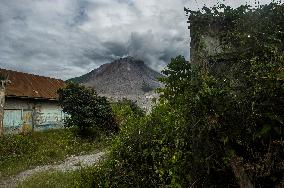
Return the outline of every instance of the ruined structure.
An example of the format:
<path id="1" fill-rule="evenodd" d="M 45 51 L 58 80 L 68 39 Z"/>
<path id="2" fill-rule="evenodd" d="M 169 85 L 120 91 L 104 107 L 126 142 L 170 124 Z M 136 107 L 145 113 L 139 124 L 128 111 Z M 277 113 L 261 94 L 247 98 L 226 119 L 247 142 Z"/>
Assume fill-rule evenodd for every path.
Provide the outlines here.
<path id="1" fill-rule="evenodd" d="M 4 107 L 4 109 L 2 108 L 4 116 L 0 117 L 3 123 L 0 129 L 2 129 L 2 132 L 7 133 L 14 132 L 12 133 L 26 132 L 32 130 L 43 130 L 51 128 L 58 128 L 63 126 L 64 114 L 61 108 L 58 104 L 58 99 L 57 90 L 65 86 L 64 81 L 46 77 L 8 70 L 0 69 L 0 73 L 8 75 L 9 83 L 4 87 L 3 83 L 0 92 L 0 98 L 2 95 L 1 103 Z"/>
<path id="2" fill-rule="evenodd" d="M 207 20 L 207 17 L 204 18 L 193 15 L 190 15 L 188 20 L 190 32 L 190 36 L 191 40 L 190 45 L 190 58 L 192 63 L 195 64 L 206 66 L 211 57 L 222 52 L 222 47 L 221 42 L 218 36 L 218 35 L 223 29 L 222 23 L 215 21 Z M 201 24 L 205 24 L 202 27 Z"/>

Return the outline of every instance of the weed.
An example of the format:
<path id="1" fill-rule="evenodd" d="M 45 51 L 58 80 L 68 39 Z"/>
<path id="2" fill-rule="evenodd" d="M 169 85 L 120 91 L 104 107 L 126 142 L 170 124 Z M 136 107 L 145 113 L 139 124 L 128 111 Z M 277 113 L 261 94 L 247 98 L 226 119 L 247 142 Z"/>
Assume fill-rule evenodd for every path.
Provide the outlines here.
<path id="1" fill-rule="evenodd" d="M 75 135 L 73 129 L 64 129 L 60 130 L 51 130 L 43 132 L 34 132 L 30 134 L 26 135 L 6 135 L 0 138 L 0 179 L 16 174 L 24 170 L 32 168 L 36 166 L 54 163 L 63 160 L 69 156 L 74 155 L 79 155 L 91 153 L 95 151 L 103 148 L 107 145 L 108 139 L 106 136 L 102 136 L 98 137 L 94 140 L 81 139 Z"/>

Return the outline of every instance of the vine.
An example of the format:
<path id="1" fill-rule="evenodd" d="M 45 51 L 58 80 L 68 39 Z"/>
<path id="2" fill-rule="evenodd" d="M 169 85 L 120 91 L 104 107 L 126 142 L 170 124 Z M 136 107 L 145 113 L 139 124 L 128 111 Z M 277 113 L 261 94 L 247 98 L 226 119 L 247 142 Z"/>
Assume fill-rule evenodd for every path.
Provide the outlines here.
<path id="1" fill-rule="evenodd" d="M 252 8 L 251 6 L 245 5 L 239 7 L 235 9 L 229 6 L 223 4 L 217 5 L 211 8 L 203 7 L 202 10 L 196 11 L 192 11 L 186 8 L 185 10 L 188 16 L 189 29 L 191 30 L 191 37 L 196 50 L 194 55 L 196 60 L 203 56 L 207 59 L 217 57 L 210 57 L 206 56 L 206 45 L 204 45 L 202 38 L 205 36 L 209 36 L 215 38 L 220 42 L 222 50 L 220 54 L 214 54 L 220 59 L 233 59 L 246 56 L 248 57 L 252 57 L 258 54 L 261 55 L 265 54 L 270 57 L 274 53 L 279 54 L 283 49 L 282 39 L 284 35 L 283 25 L 284 15 L 284 7 L 280 0 L 279 2 L 274 2 L 267 5 L 262 5 L 257 8 Z"/>

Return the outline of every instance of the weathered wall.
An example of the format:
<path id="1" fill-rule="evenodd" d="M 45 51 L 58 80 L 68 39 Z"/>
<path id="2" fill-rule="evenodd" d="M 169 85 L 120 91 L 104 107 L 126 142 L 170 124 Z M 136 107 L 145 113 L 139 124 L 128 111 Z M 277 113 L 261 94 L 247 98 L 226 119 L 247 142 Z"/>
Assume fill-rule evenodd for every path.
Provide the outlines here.
<path id="1" fill-rule="evenodd" d="M 192 63 L 195 64 L 204 65 L 202 66 L 207 65 L 208 61 L 210 57 L 222 52 L 222 48 L 221 43 L 219 39 L 216 34 L 217 34 L 221 31 L 222 26 L 217 23 L 213 23 L 209 26 L 205 26 L 205 28 L 207 28 L 204 32 L 200 33 L 200 31 L 195 31 L 193 26 L 197 23 L 192 22 L 194 23 L 190 23 L 191 27 L 190 28 L 190 34 L 191 38 L 190 47 L 190 58 Z"/>
<path id="2" fill-rule="evenodd" d="M 36 131 L 49 129 L 56 128 L 62 128 L 63 126 L 64 114 L 61 108 L 56 101 L 44 101 L 24 99 L 11 98 L 7 98 L 4 109 L 4 129 L 5 133 L 14 132 L 24 132 L 32 130 Z"/>

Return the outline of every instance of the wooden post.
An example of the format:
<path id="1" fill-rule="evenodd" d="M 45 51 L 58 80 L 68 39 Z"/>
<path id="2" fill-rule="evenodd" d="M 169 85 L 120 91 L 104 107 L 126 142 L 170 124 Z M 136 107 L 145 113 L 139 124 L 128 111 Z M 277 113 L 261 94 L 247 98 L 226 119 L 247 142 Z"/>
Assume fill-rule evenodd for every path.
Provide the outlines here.
<path id="1" fill-rule="evenodd" d="M 5 98 L 6 94 L 5 89 L 6 84 L 10 84 L 12 82 L 8 79 L 8 75 L 4 73 L 1 73 L 0 71 L 0 83 L 1 81 L 0 86 L 0 135 L 1 137 L 4 133 L 4 114 L 5 102 Z"/>
<path id="2" fill-rule="evenodd" d="M 4 127 L 3 122 L 4 118 L 4 114 L 5 98 L 5 85 L 6 81 L 2 80 L 1 79 L 0 92 L 0 135 L 1 137 L 4 133 Z"/>

